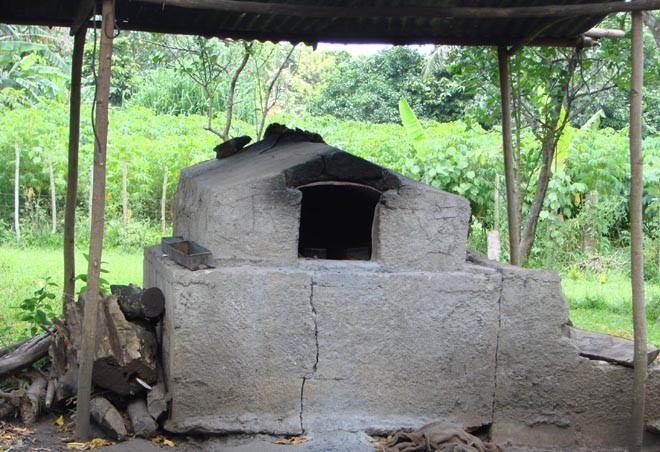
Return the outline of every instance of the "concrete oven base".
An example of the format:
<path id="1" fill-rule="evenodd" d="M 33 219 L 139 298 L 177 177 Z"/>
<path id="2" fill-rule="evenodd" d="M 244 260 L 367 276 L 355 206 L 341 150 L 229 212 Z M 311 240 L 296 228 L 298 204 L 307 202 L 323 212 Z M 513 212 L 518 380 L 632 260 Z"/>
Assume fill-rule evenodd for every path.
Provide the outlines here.
<path id="1" fill-rule="evenodd" d="M 159 246 L 145 252 L 145 286 L 161 287 L 168 305 L 162 333 L 163 361 L 173 404 L 165 427 L 172 432 L 299 434 L 332 430 L 386 432 L 404 428 L 417 428 L 429 421 L 446 420 L 470 427 L 490 425 L 494 442 L 537 446 L 626 445 L 632 370 L 579 357 L 567 333 L 568 311 L 556 273 L 496 265 L 476 256 L 461 271 L 385 273 L 373 262 L 338 262 L 303 260 L 291 267 L 230 266 L 192 272 L 161 256 Z M 647 414 L 652 419 L 660 416 L 660 370 L 656 364 L 649 371 Z"/>
<path id="2" fill-rule="evenodd" d="M 169 387 L 173 397 L 171 415 L 166 427 L 172 431 L 232 432 L 237 431 L 290 434 L 331 429 L 386 431 L 444 417 L 465 425 L 476 426 L 491 423 L 495 380 L 495 361 L 500 275 L 492 270 L 437 273 L 381 273 L 373 263 L 329 263 L 287 268 L 231 267 L 191 272 L 160 256 L 158 246 L 146 251 L 146 285 L 159 287 L 165 292 L 167 314 L 163 329 L 163 355 Z"/>

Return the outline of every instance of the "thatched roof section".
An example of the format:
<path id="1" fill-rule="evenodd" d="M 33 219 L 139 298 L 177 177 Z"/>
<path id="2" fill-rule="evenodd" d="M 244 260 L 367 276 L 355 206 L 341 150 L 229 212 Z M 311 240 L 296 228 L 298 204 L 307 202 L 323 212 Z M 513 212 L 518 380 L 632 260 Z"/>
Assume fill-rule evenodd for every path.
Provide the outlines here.
<path id="1" fill-rule="evenodd" d="M 320 42 L 368 42 L 402 44 L 429 43 L 464 45 L 514 45 L 530 43 L 570 45 L 583 33 L 601 21 L 607 13 L 628 8 L 632 4 L 617 0 L 322 0 L 116 0 L 117 25 L 120 29 L 234 38 L 315 43 Z M 95 0 L 3 0 L 0 10 L 0 22 L 75 27 L 91 14 Z M 635 5 L 651 4 L 654 0 L 635 0 Z M 95 10 L 100 12 L 100 0 Z"/>

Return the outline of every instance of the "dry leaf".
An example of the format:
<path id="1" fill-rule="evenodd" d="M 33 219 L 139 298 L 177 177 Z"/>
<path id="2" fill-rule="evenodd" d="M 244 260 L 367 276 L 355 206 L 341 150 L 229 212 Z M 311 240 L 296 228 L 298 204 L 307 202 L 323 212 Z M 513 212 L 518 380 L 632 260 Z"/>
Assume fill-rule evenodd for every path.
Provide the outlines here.
<path id="1" fill-rule="evenodd" d="M 278 439 L 271 442 L 275 444 L 286 445 L 291 445 L 302 444 L 308 442 L 308 438 L 297 436 L 295 437 L 286 438 Z"/>
<path id="2" fill-rule="evenodd" d="M 55 424 L 60 427 L 62 427 L 63 426 L 65 421 L 64 422 L 64 418 L 61 414 L 55 421 Z"/>
<path id="3" fill-rule="evenodd" d="M 158 435 L 151 438 L 152 442 L 157 443 L 161 443 L 166 446 L 174 448 L 175 447 L 175 443 L 167 438 L 163 435 Z"/>
<path id="4" fill-rule="evenodd" d="M 95 438 L 90 441 L 85 443 L 77 442 L 73 442 L 67 443 L 67 448 L 74 450 L 88 450 L 101 448 L 109 446 L 116 444 L 101 438 Z"/>

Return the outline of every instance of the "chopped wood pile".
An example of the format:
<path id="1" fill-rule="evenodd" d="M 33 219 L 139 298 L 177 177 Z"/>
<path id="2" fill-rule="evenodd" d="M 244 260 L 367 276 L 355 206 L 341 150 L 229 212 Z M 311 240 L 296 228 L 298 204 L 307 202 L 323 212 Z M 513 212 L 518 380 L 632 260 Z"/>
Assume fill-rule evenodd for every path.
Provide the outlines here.
<path id="1" fill-rule="evenodd" d="M 112 294 L 100 300 L 97 329 L 98 333 L 92 376 L 94 387 L 91 409 L 91 418 L 115 440 L 124 440 L 130 432 L 147 439 L 155 434 L 168 406 L 168 396 L 160 366 L 157 327 L 164 314 L 165 306 L 163 293 L 157 288 L 141 289 L 135 285 L 123 286 L 111 286 Z M 65 301 L 64 312 L 65 321 L 53 318 L 53 326 L 40 335 L 0 350 L 0 380 L 9 381 L 16 389 L 6 392 L 0 390 L 0 418 L 18 417 L 26 424 L 34 423 L 43 409 L 62 408 L 74 402 L 77 388 L 78 354 L 80 350 L 84 295 L 77 302 Z"/>

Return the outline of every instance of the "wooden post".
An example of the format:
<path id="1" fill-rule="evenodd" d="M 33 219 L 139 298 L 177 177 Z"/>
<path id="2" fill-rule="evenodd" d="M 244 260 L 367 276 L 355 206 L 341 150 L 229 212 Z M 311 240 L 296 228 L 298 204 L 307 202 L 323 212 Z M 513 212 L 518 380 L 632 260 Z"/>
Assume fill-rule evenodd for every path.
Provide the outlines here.
<path id="1" fill-rule="evenodd" d="M 164 172 L 162 192 L 161 203 L 161 229 L 163 234 L 165 233 L 166 223 L 166 199 L 167 189 L 168 171 L 168 167 L 164 167 Z"/>
<path id="2" fill-rule="evenodd" d="M 127 228 L 128 218 L 128 205 L 127 182 L 127 162 L 124 160 L 122 170 L 122 210 L 123 226 L 125 230 Z"/>
<path id="3" fill-rule="evenodd" d="M 509 235 L 510 261 L 512 265 L 520 265 L 520 219 L 517 213 L 518 202 L 516 193 L 512 145 L 511 114 L 511 90 L 509 77 L 510 73 L 509 66 L 509 55 L 505 46 L 500 46 L 498 49 L 499 77 L 501 96 L 503 148 L 505 177 L 507 200 L 507 211 Z"/>
<path id="4" fill-rule="evenodd" d="M 63 302 L 74 299 L 75 289 L 75 224 L 78 187 L 78 169 L 80 122 L 81 81 L 83 57 L 86 32 L 86 27 L 82 27 L 75 35 L 72 58 L 69 131 L 67 185 L 64 220 L 64 242 L 63 246 L 64 264 Z"/>
<path id="5" fill-rule="evenodd" d="M 19 179 L 20 175 L 20 151 L 19 147 L 17 143 L 14 144 L 15 152 L 15 170 L 14 193 L 14 223 L 17 242 L 20 242 L 21 238 L 20 230 L 19 213 L 19 187 L 20 183 Z"/>
<path id="6" fill-rule="evenodd" d="M 631 42 L 631 85 L 630 108 L 630 163 L 631 167 L 630 200 L 631 269 L 634 341 L 634 374 L 632 396 L 632 409 L 629 447 L 628 451 L 641 451 L 643 444 L 645 401 L 647 373 L 647 345 L 646 318 L 644 294 L 643 241 L 642 217 L 643 213 L 642 199 L 643 183 L 642 127 L 642 100 L 644 56 L 643 51 L 643 21 L 641 12 L 633 12 L 632 17 Z"/>
<path id="7" fill-rule="evenodd" d="M 52 162 L 52 157 L 49 151 L 47 154 L 47 161 L 49 172 L 49 183 L 51 198 L 51 222 L 52 220 L 51 234 L 55 234 L 57 230 L 57 212 L 55 187 L 53 167 Z"/>
<path id="8" fill-rule="evenodd" d="M 88 228 L 91 232 L 92 220 L 92 216 L 93 196 L 94 174 L 94 167 L 93 165 L 89 167 L 89 183 L 88 206 Z"/>
<path id="9" fill-rule="evenodd" d="M 493 226 L 494 230 L 499 231 L 500 223 L 500 215 L 499 211 L 500 205 L 499 201 L 500 193 L 500 175 L 495 173 L 494 188 L 494 215 Z"/>
<path id="10" fill-rule="evenodd" d="M 90 398 L 92 382 L 92 369 L 95 352 L 95 343 L 99 300 L 100 272 L 104 226 L 106 158 L 108 127 L 108 111 L 114 26 L 113 0 L 102 0 L 102 16 L 99 58 L 99 71 L 97 79 L 96 101 L 96 128 L 94 152 L 94 173 L 92 218 L 87 277 L 87 287 L 85 299 L 81 346 L 79 357 L 79 366 L 77 400 L 77 413 L 75 431 L 76 440 L 83 441 L 89 439 L 90 415 Z"/>

